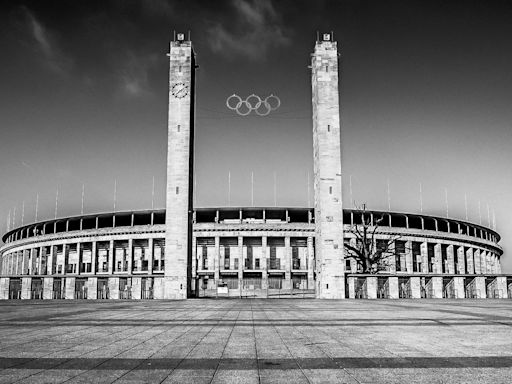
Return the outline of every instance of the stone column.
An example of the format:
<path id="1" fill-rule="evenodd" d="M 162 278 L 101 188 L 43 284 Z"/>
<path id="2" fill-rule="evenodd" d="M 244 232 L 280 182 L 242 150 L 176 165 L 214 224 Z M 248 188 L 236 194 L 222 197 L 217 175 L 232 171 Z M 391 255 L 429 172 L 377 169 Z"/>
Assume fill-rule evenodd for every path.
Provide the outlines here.
<path id="1" fill-rule="evenodd" d="M 65 278 L 65 291 L 64 289 L 65 294 L 64 298 L 67 299 L 75 299 L 75 277 L 69 277 L 69 276 Z"/>
<path id="2" fill-rule="evenodd" d="M 500 274 L 502 273 L 500 258 L 500 257 L 497 256 L 497 273 Z"/>
<path id="3" fill-rule="evenodd" d="M 422 273 L 428 273 L 428 251 L 427 242 L 422 242 L 420 247 L 422 262 Z"/>
<path id="4" fill-rule="evenodd" d="M 456 271 L 460 274 L 465 274 L 465 262 L 464 247 L 460 246 L 458 247 L 457 248 L 457 255 L 458 267 L 458 271 Z"/>
<path id="5" fill-rule="evenodd" d="M 473 250 L 472 248 L 468 248 L 466 251 L 467 270 L 468 273 L 470 274 L 474 274 L 475 272 L 473 258 Z"/>
<path id="6" fill-rule="evenodd" d="M 119 278 L 117 277 L 109 277 L 108 281 L 109 293 L 109 297 L 112 299 L 119 299 Z"/>
<path id="7" fill-rule="evenodd" d="M 32 278 L 30 277 L 23 277 L 21 278 L 22 284 L 21 295 L 21 299 L 31 299 L 31 282 Z"/>
<path id="8" fill-rule="evenodd" d="M 97 277 L 89 277 L 87 281 L 87 299 L 97 300 L 97 287 L 98 283 L 97 281 Z"/>
<path id="9" fill-rule="evenodd" d="M 373 276 L 368 276 L 370 277 L 366 277 L 367 289 L 367 298 L 370 299 L 377 299 L 377 294 L 378 284 L 377 277 Z"/>
<path id="10" fill-rule="evenodd" d="M 191 259 L 191 278 L 192 276 L 191 289 L 193 290 L 196 297 L 199 297 L 199 292 L 200 288 L 199 285 L 199 281 L 197 273 L 198 268 L 197 251 L 197 240 L 196 236 L 193 236 L 192 240 Z"/>
<path id="11" fill-rule="evenodd" d="M 127 249 L 128 256 L 127 274 L 132 274 L 133 272 L 133 240 L 131 237 L 128 241 L 128 251 Z"/>
<path id="12" fill-rule="evenodd" d="M 140 300 L 142 297 L 142 278 L 140 277 L 132 277 L 132 299 Z"/>
<path id="13" fill-rule="evenodd" d="M 442 298 L 443 296 L 443 278 L 439 276 L 433 276 L 432 279 L 432 290 L 433 298 Z"/>
<path id="14" fill-rule="evenodd" d="M 507 277 L 505 276 L 497 276 L 496 279 L 496 289 L 498 290 L 499 298 L 508 298 L 507 281 Z"/>
<path id="15" fill-rule="evenodd" d="M 486 298 L 486 284 L 485 277 L 483 276 L 477 276 L 475 277 L 475 281 L 476 297 L 479 298 Z"/>
<path id="16" fill-rule="evenodd" d="M 31 275 L 35 275 L 37 271 L 36 268 L 37 263 L 36 262 L 37 257 L 36 256 L 37 254 L 36 249 L 32 248 L 29 250 L 30 264 L 30 273 Z"/>
<path id="17" fill-rule="evenodd" d="M 447 254 L 448 266 L 448 273 L 451 274 L 455 274 L 454 255 L 454 249 L 453 245 L 448 245 L 446 250 Z"/>
<path id="18" fill-rule="evenodd" d="M 481 256 L 481 268 L 482 274 L 484 274 L 488 273 L 487 255 L 487 251 L 483 250 L 482 249 Z"/>
<path id="19" fill-rule="evenodd" d="M 218 285 L 218 283 L 220 279 L 220 238 L 219 236 L 215 236 L 214 241 L 214 248 L 215 246 L 214 254 L 215 252 L 214 261 L 214 277 L 216 288 Z"/>
<path id="20" fill-rule="evenodd" d="M 262 271 L 262 289 L 267 291 L 268 287 L 268 280 L 267 261 L 268 257 L 267 250 L 267 236 L 262 236 L 262 256 L 261 254 L 262 259 L 260 263 L 260 264 Z"/>
<path id="21" fill-rule="evenodd" d="M 47 274 L 49 275 L 53 275 L 54 260 L 54 246 L 52 245 L 50 245 L 50 252 L 47 259 L 47 267 L 48 271 Z"/>
<path id="22" fill-rule="evenodd" d="M 238 266 L 238 272 L 239 284 L 240 298 L 242 294 L 243 284 L 243 262 L 244 264 L 243 255 L 243 238 L 242 236 L 238 236 L 238 261 L 239 259 Z"/>
<path id="23" fill-rule="evenodd" d="M 153 250 L 154 248 L 154 239 L 149 237 L 148 242 L 148 273 L 149 275 L 153 274 L 154 254 Z M 195 269 L 193 267 L 192 271 L 194 277 L 195 275 Z M 194 242 L 193 253 L 194 254 L 195 254 L 194 247 L 195 249 L 195 244 Z M 195 260 L 194 256 L 193 258 L 193 262 Z M 195 242 L 195 236 L 193 241 Z"/>
<path id="24" fill-rule="evenodd" d="M 27 250 L 23 250 L 21 251 L 22 259 L 22 270 L 21 274 L 24 275 L 28 274 L 29 265 L 28 254 L 29 251 Z M 11 267 L 11 274 L 15 273 L 14 272 L 14 267 Z"/>
<path id="25" fill-rule="evenodd" d="M 389 298 L 392 299 L 398 299 L 399 297 L 399 290 L 398 277 L 396 276 L 392 276 L 388 278 L 389 294 Z"/>
<path id="26" fill-rule="evenodd" d="M 434 247 L 434 273 L 442 274 L 443 273 L 442 260 L 442 255 L 441 244 L 437 243 Z"/>
<path id="27" fill-rule="evenodd" d="M 109 274 L 113 274 L 114 268 L 114 240 L 110 240 L 109 245 L 108 264 L 108 272 Z"/>
<path id="28" fill-rule="evenodd" d="M 94 241 L 93 239 L 91 246 L 91 272 L 94 276 L 96 274 L 97 268 L 97 241 Z"/>
<path id="29" fill-rule="evenodd" d="M 43 267 L 43 247 L 39 247 L 39 256 L 38 267 L 39 275 L 43 275 L 44 274 Z"/>
<path id="30" fill-rule="evenodd" d="M 308 289 L 313 289 L 314 287 L 314 270 L 315 266 L 314 264 L 315 260 L 314 251 L 314 238 L 310 235 L 307 239 L 308 261 L 308 276 L 307 274 L 308 282 Z"/>
<path id="31" fill-rule="evenodd" d="M 477 274 L 481 274 L 481 250 L 479 249 L 475 249 L 474 252 L 474 273 Z"/>
<path id="32" fill-rule="evenodd" d="M 283 290 L 289 289 L 290 290 L 292 289 L 291 278 L 292 254 L 290 244 L 290 238 L 289 236 L 285 236 L 284 241 L 285 239 L 285 261 L 284 259 L 285 267 L 285 279 L 283 282 Z"/>
<path id="33" fill-rule="evenodd" d="M 53 297 L 53 277 L 44 277 L 43 280 L 43 299 L 52 299 Z"/>
<path id="34" fill-rule="evenodd" d="M 349 276 L 348 279 L 349 299 L 355 299 L 355 282 L 356 278 L 352 276 Z"/>
<path id="35" fill-rule="evenodd" d="M 80 242 L 77 242 L 76 246 L 77 252 L 77 267 L 76 274 L 79 275 L 81 274 L 80 270 L 82 262 L 82 247 Z"/>
<path id="36" fill-rule="evenodd" d="M 410 277 L 411 297 L 411 298 L 416 299 L 420 299 L 421 297 L 421 290 L 420 277 Z"/>
<path id="37" fill-rule="evenodd" d="M 460 299 L 466 298 L 465 297 L 465 292 L 464 277 L 454 277 L 453 279 L 455 298 Z"/>
<path id="38" fill-rule="evenodd" d="M 7 277 L 1 277 L 0 280 L 0 300 L 7 300 L 9 297 L 9 278 Z"/>

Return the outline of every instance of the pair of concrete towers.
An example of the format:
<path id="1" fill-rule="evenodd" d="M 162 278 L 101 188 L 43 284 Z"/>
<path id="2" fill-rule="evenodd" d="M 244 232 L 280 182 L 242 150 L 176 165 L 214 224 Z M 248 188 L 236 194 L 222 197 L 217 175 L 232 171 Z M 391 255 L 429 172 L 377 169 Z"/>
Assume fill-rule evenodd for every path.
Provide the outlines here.
<path id="1" fill-rule="evenodd" d="M 340 134 L 338 80 L 338 58 L 337 45 L 330 34 L 324 34 L 316 42 L 311 64 L 312 80 L 315 213 L 316 298 L 339 299 L 345 297 L 343 241 Z M 168 127 L 168 150 L 167 171 L 164 299 L 185 299 L 190 296 L 191 277 L 193 190 L 193 166 L 195 115 L 195 55 L 191 42 L 185 39 L 183 34 L 178 34 L 176 39 L 170 43 L 169 102 Z"/>

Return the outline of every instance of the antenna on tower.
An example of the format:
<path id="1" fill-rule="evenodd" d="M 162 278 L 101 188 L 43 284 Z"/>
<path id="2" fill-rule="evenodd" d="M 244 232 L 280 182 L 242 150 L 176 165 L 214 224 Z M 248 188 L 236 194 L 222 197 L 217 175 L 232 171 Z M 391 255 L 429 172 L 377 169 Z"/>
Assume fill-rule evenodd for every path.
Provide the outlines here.
<path id="1" fill-rule="evenodd" d="M 190 39 L 191 35 L 191 33 L 189 29 L 188 32 L 188 41 L 192 40 Z"/>
<path id="2" fill-rule="evenodd" d="M 176 32 L 177 31 L 173 30 L 173 41 L 176 41 Z"/>

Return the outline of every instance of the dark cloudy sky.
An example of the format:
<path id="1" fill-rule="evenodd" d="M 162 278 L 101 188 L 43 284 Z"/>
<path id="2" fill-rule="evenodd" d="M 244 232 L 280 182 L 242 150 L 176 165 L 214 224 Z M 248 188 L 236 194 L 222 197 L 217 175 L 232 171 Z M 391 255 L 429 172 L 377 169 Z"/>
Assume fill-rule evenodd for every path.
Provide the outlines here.
<path id="1" fill-rule="evenodd" d="M 80 214 L 82 184 L 85 184 L 85 212 L 112 211 L 115 178 L 118 186 L 117 210 L 150 208 L 153 175 L 156 183 L 155 206 L 164 207 L 166 144 L 168 45 L 174 31 L 190 31 L 198 59 L 196 173 L 198 206 L 227 206 L 227 173 L 231 171 L 233 205 L 251 205 L 250 173 L 254 172 L 256 206 L 274 205 L 273 172 L 277 174 L 278 205 L 303 206 L 307 204 L 307 172 L 312 173 L 311 111 L 309 62 L 317 31 L 333 31 L 340 48 L 342 147 L 345 206 L 351 206 L 348 181 L 351 174 L 354 200 L 375 209 L 387 209 L 387 183 L 389 179 L 392 210 L 420 212 L 419 186 L 422 182 L 424 213 L 446 215 L 445 188 L 448 192 L 449 216 L 465 219 L 464 195 L 467 195 L 469 220 L 479 222 L 478 204 L 480 200 L 482 222 L 488 225 L 488 209 L 503 237 L 506 272 L 512 272 L 512 259 L 506 252 L 512 249 L 512 152 L 512 6 L 506 1 L 155 1 L 63 1 L 3 2 L 0 6 L 0 213 L 2 233 L 6 227 L 8 213 L 16 208 L 16 225 L 20 224 L 23 201 L 25 223 L 34 220 L 36 194 L 39 194 L 39 219 L 54 217 L 56 192 L 59 188 L 59 216 Z M 282 102 L 280 109 L 267 117 L 238 117 L 225 107 L 226 97 L 232 94 L 278 95 Z"/>

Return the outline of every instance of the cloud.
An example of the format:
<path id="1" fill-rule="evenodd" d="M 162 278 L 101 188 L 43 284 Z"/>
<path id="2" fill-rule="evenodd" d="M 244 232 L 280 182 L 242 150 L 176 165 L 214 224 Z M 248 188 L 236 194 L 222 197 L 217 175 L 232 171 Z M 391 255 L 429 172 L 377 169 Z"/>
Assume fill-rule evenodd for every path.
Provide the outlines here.
<path id="1" fill-rule="evenodd" d="M 48 68 L 54 72 L 62 74 L 67 73 L 71 65 L 71 61 L 61 50 L 58 46 L 56 37 L 46 28 L 42 24 L 28 8 L 24 7 L 22 9 L 27 27 L 32 41 L 32 46 L 35 51 L 40 54 L 39 57 Z"/>
<path id="2" fill-rule="evenodd" d="M 137 54 L 132 51 L 128 51 L 121 70 L 119 72 L 119 77 L 122 93 L 128 96 L 135 97 L 151 94 L 150 84 L 149 80 L 151 71 L 158 62 L 158 54 Z"/>
<path id="3" fill-rule="evenodd" d="M 235 15 L 230 21 L 231 25 L 229 29 L 226 22 L 217 22 L 212 24 L 208 29 L 209 41 L 211 48 L 214 52 L 224 52 L 230 55 L 234 54 L 244 56 L 251 59 L 264 60 L 269 49 L 273 47 L 278 47 L 290 44 L 290 39 L 286 36 L 286 32 L 281 23 L 281 17 L 276 11 L 272 4 L 271 0 L 232 0 L 231 7 Z"/>

